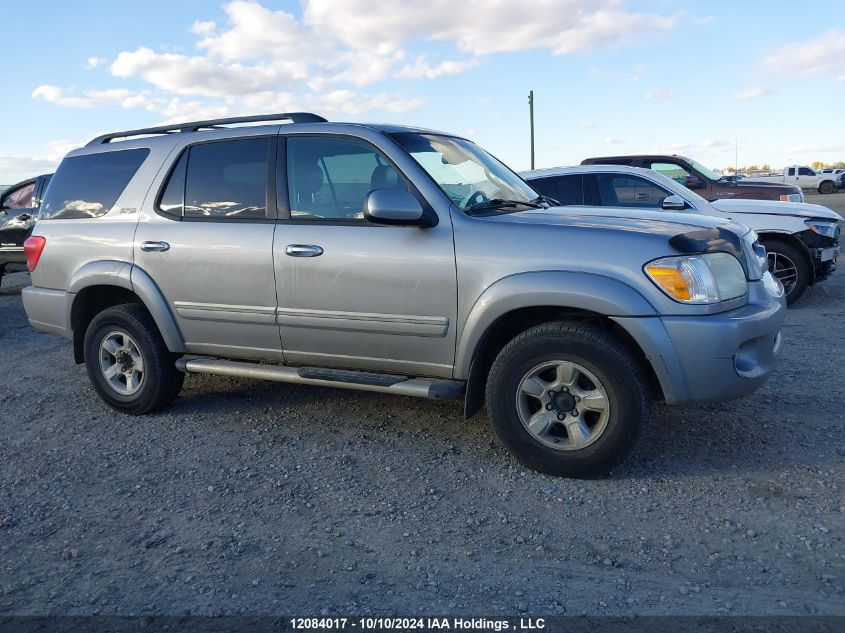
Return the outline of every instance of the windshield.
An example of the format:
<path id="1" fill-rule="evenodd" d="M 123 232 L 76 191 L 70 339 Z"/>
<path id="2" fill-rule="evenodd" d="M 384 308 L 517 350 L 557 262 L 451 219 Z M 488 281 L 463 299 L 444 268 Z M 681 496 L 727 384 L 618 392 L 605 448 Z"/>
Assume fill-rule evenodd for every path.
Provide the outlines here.
<path id="1" fill-rule="evenodd" d="M 509 168 L 473 143 L 464 139 L 433 134 L 398 133 L 391 135 L 436 182 L 457 207 L 466 210 L 488 201 L 501 200 L 529 203 L 538 198 L 538 194 Z"/>
<path id="2" fill-rule="evenodd" d="M 687 158 L 688 162 L 692 165 L 693 168 L 703 175 L 708 179 L 713 181 L 717 181 L 721 179 L 721 176 L 697 162 L 697 161 Z"/>

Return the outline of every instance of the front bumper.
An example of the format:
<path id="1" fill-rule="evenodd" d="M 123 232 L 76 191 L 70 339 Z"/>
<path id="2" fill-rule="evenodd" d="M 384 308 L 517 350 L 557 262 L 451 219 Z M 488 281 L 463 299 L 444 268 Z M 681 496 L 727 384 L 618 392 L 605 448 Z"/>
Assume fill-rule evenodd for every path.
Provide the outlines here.
<path id="1" fill-rule="evenodd" d="M 666 401 L 670 404 L 730 400 L 752 393 L 764 384 L 775 367 L 781 346 L 781 330 L 786 314 L 785 298 L 768 291 L 762 281 L 749 282 L 749 301 L 744 307 L 718 314 L 703 316 L 677 316 L 625 318 L 616 319 L 638 342 L 655 370 Z"/>

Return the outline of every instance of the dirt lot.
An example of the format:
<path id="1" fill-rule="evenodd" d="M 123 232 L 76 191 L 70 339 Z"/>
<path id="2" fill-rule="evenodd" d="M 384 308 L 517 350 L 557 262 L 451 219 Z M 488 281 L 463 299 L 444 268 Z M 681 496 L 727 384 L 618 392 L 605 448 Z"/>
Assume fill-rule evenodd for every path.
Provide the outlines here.
<path id="1" fill-rule="evenodd" d="M 845 402 L 845 270 L 812 289 L 788 315 L 783 360 L 771 381 L 756 395 L 733 403 L 672 409 L 659 407 L 632 460 L 608 478 L 592 482 L 556 479 L 525 470 L 496 442 L 484 416 L 464 423 L 459 404 L 211 377 L 189 377 L 182 395 L 168 412 L 138 419 L 112 413 L 93 395 L 83 368 L 73 365 L 69 342 L 29 328 L 19 297 L 27 275 L 7 276 L 0 289 L 0 461 L 0 614 L 294 613 L 605 614 L 845 614 L 844 498 Z"/>

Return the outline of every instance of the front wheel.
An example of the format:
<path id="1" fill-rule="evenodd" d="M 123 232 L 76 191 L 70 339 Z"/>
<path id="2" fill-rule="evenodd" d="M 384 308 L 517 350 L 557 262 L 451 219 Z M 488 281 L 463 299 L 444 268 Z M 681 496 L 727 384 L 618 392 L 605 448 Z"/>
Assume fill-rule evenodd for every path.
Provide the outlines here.
<path id="1" fill-rule="evenodd" d="M 835 190 L 835 184 L 831 181 L 823 181 L 819 186 L 819 193 L 824 194 L 832 194 Z"/>
<path id="2" fill-rule="evenodd" d="M 128 414 L 141 415 L 163 407 L 174 399 L 182 387 L 184 376 L 175 366 L 176 355 L 169 352 L 151 316 L 144 307 L 136 304 L 127 304 L 110 307 L 96 315 L 89 325 L 85 335 L 84 348 L 85 365 L 92 385 L 102 399 L 114 409 Z"/>
<path id="3" fill-rule="evenodd" d="M 595 326 L 573 322 L 559 321 L 536 326 L 522 333 L 504 347 L 494 362 L 488 378 L 486 398 L 490 419 L 496 433 L 522 463 L 541 472 L 559 476 L 592 477 L 604 474 L 624 461 L 632 450 L 643 426 L 650 414 L 650 398 L 642 365 L 621 341 L 607 331 Z"/>
<path id="4" fill-rule="evenodd" d="M 767 253 L 769 272 L 780 280 L 784 287 L 787 304 L 791 305 L 802 296 L 811 280 L 811 271 L 808 263 L 802 253 L 795 246 L 776 240 L 764 242 Z"/>

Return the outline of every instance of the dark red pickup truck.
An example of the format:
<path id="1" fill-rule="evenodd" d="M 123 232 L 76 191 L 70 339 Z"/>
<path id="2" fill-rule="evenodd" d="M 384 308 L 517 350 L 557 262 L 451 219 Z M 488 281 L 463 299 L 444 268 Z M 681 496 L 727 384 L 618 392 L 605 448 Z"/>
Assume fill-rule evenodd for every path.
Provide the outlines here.
<path id="1" fill-rule="evenodd" d="M 598 164 L 611 165 L 627 165 L 655 170 L 675 180 L 710 201 L 731 198 L 776 200 L 794 202 L 804 202 L 804 197 L 800 188 L 792 185 L 773 183 L 734 181 L 725 179 L 693 160 L 680 155 L 630 155 L 620 156 L 589 158 L 582 161 L 582 165 Z"/>

